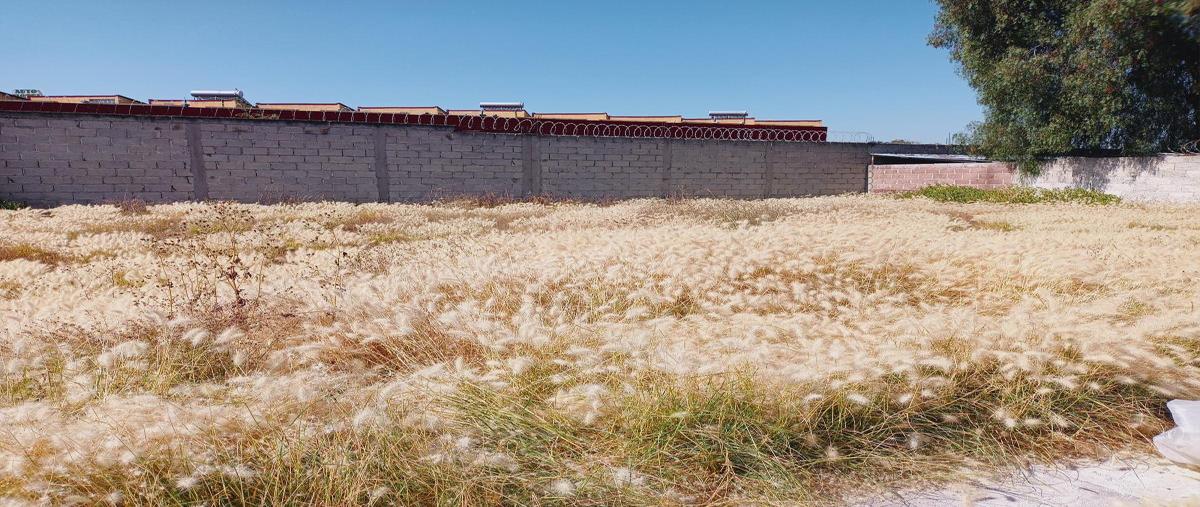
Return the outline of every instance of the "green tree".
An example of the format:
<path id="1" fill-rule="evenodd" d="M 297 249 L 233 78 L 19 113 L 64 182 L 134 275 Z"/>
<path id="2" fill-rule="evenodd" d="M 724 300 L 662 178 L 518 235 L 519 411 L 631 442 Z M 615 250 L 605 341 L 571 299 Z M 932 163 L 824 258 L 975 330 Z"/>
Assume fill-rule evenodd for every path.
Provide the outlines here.
<path id="1" fill-rule="evenodd" d="M 995 159 L 1018 161 L 1024 170 L 1035 170 L 1037 158 L 1082 150 L 1116 150 L 1127 155 L 1163 151 L 1200 137 L 1200 0 L 936 0 L 941 9 L 928 43 L 935 47 L 948 49 L 967 80 L 975 88 L 986 115 L 984 121 L 971 125 L 963 136 L 982 153 Z"/>

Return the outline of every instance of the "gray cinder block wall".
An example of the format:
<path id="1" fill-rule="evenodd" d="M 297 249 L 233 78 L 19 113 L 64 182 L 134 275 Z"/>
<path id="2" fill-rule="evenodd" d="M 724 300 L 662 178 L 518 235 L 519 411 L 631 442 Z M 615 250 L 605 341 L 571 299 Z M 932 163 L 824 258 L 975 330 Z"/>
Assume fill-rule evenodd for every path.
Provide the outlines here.
<path id="1" fill-rule="evenodd" d="M 1200 202 L 1200 155 L 1165 154 L 1156 156 L 1130 157 L 1066 157 L 1052 158 L 1042 162 L 1038 175 L 1021 174 L 1015 165 L 1001 162 L 973 163 L 872 165 L 869 169 L 869 192 L 890 192 L 916 190 L 926 186 L 939 184 L 960 185 L 982 188 L 996 188 L 1014 185 L 1053 189 L 1085 188 L 1115 195 L 1129 201 L 1191 203 Z"/>
<path id="2" fill-rule="evenodd" d="M 449 127 L 220 119 L 197 119 L 34 113 L 1 113 L 0 118 L 0 198 L 41 206 L 114 201 L 135 198 L 151 202 L 216 199 L 250 202 L 292 199 L 361 202 L 417 201 L 464 194 L 537 195 L 582 198 L 619 198 L 680 195 L 758 198 L 865 192 L 868 144 L 798 143 L 512 135 L 456 131 Z"/>
<path id="3" fill-rule="evenodd" d="M 193 177 L 190 165 L 186 129 L 183 123 L 157 119 L 110 119 L 102 117 L 68 117 L 23 115 L 0 117 L 0 198 L 38 205 L 80 202 L 97 202 L 123 195 L 159 202 L 191 199 L 194 195 Z"/>
<path id="4" fill-rule="evenodd" d="M 1087 188 L 1112 194 L 1131 201 L 1154 202 L 1200 202 L 1200 155 L 1163 154 L 1158 156 L 1090 158 L 1078 157 L 1064 157 L 1051 160 L 1042 164 L 1038 176 L 1020 176 L 1021 184 L 1044 188 Z"/>

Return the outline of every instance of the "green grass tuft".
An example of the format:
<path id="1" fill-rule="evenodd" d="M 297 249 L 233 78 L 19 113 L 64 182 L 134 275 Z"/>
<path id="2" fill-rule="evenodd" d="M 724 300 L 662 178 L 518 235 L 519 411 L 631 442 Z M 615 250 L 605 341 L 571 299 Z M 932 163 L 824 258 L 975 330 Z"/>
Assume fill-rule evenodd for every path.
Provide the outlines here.
<path id="1" fill-rule="evenodd" d="M 940 202 L 971 203 L 983 202 L 990 203 L 1023 204 L 1052 203 L 1075 203 L 1093 205 L 1107 205 L 1120 203 L 1120 197 L 1088 189 L 1043 189 L 1017 186 L 992 189 L 984 189 L 965 186 L 949 185 L 931 185 L 918 190 L 899 193 L 897 197 L 906 199 L 920 197 L 924 197 Z"/>
<path id="2" fill-rule="evenodd" d="M 0 199 L 0 210 L 17 210 L 22 209 L 30 207 L 23 203 L 15 201 Z"/>

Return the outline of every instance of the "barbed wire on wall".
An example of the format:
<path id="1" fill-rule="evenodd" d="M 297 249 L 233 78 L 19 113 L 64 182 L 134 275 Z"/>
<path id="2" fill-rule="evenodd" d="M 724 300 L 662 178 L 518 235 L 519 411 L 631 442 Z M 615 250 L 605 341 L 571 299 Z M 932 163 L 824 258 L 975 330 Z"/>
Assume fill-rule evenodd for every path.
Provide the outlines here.
<path id="1" fill-rule="evenodd" d="M 1187 155 L 1200 155 L 1200 139 L 1180 143 L 1182 144 L 1175 150 L 1171 153 Z"/>
<path id="2" fill-rule="evenodd" d="M 779 128 L 751 126 L 664 125 L 597 121 L 578 121 L 530 118 L 512 118 L 489 116 L 457 116 L 447 120 L 460 130 L 502 133 L 561 136 L 684 139 L 699 140 L 797 142 L 823 142 L 827 139 L 825 130 L 819 127 Z"/>
<path id="3" fill-rule="evenodd" d="M 877 141 L 870 132 L 858 131 L 829 131 L 827 137 L 827 142 L 858 143 L 873 143 Z"/>

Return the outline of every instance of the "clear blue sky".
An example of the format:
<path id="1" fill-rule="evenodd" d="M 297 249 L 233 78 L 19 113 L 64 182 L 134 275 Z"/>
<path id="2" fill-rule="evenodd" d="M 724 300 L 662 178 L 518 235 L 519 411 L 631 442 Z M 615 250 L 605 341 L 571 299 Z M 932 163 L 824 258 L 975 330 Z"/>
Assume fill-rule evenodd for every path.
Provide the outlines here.
<path id="1" fill-rule="evenodd" d="M 982 116 L 974 96 L 944 52 L 925 45 L 936 10 L 931 0 L 614 1 L 438 1 L 288 2 L 207 0 L 203 1 L 65 1 L 3 9 L 0 19 L 0 89 L 37 88 L 48 94 L 120 93 L 137 98 L 181 98 L 196 88 L 241 88 L 252 102 L 343 102 L 352 105 L 435 105 L 464 109 L 484 100 L 521 100 L 534 112 L 605 111 L 615 114 L 680 114 L 704 117 L 709 110 L 748 110 L 758 118 L 823 119 L 833 131 L 867 131 L 880 140 L 899 138 L 937 142 Z"/>

